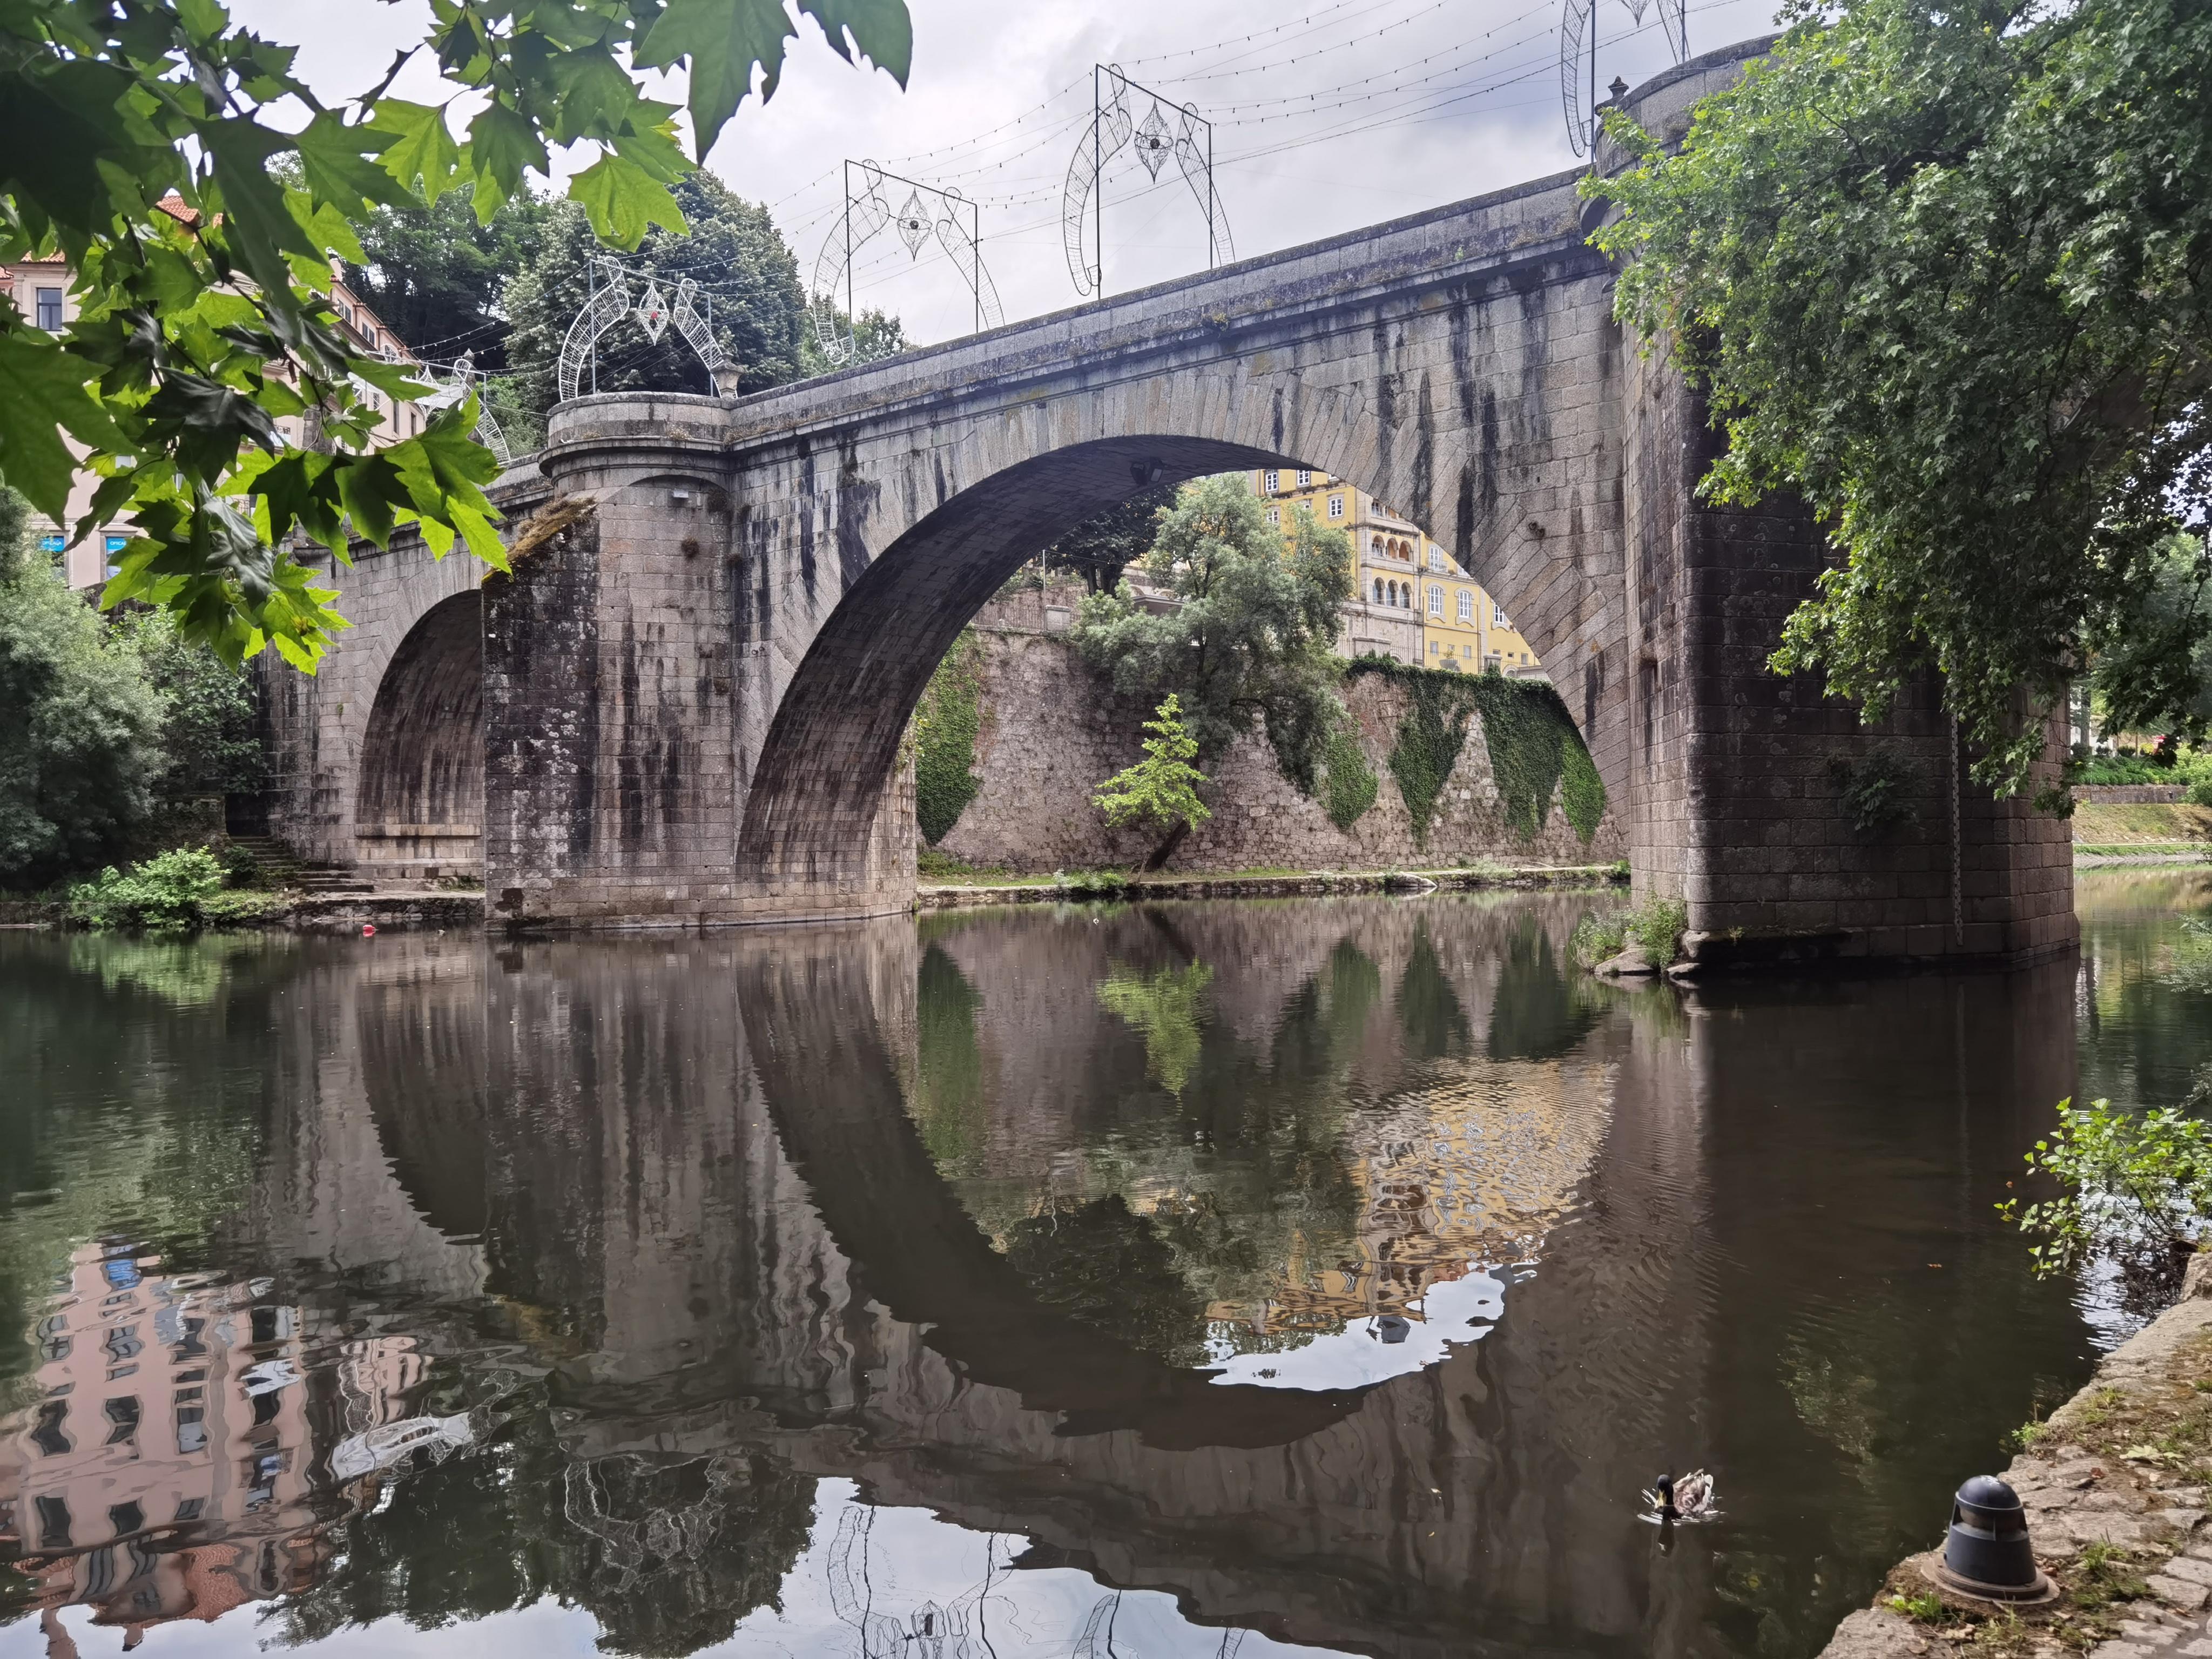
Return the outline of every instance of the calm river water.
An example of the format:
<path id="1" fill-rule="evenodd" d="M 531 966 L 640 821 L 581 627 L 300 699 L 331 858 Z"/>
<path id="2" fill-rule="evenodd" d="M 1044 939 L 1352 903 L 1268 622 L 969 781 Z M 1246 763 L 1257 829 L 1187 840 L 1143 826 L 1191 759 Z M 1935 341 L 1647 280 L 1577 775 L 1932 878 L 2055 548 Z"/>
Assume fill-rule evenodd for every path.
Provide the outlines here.
<path id="1" fill-rule="evenodd" d="M 1564 971 L 1565 939 L 1592 896 L 1382 899 L 970 914 L 803 933 L 497 947 L 464 936 L 162 944 L 0 934 L 0 1655 L 180 1654 L 818 1655 L 932 1659 L 1314 1654 L 1809 1656 L 1899 1554 L 1933 1540 L 1960 1479 L 2002 1464 L 2006 1431 L 2075 1389 L 2127 1321 L 2097 1284 L 2038 1283 L 1991 1208 L 2063 1095 L 2176 1102 L 2212 1058 L 2212 945 L 2180 923 L 2212 903 L 2212 877 L 2157 872 L 2085 878 L 2081 958 L 2018 974 L 1609 990 Z M 1665 1536 L 1637 1516 L 1650 1478 L 1702 1464 L 1718 1478 L 1723 1518 Z"/>

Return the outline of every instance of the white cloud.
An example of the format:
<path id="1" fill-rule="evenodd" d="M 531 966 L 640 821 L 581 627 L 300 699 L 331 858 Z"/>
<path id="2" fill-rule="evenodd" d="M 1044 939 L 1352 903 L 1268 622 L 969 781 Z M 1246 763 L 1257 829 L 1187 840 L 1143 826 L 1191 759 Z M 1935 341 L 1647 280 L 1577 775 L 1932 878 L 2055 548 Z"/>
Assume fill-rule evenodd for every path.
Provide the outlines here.
<path id="1" fill-rule="evenodd" d="M 960 188 L 981 204 L 983 251 L 1011 320 L 1079 303 L 1061 241 L 1061 190 L 1079 135 L 1091 116 L 1091 64 L 1119 62 L 1132 76 L 1215 118 L 1216 184 L 1241 257 L 1267 253 L 1511 185 L 1573 165 L 1565 132 L 1555 48 L 1561 0 L 1304 0 L 1295 16 L 1241 0 L 1127 0 L 1111 9 L 1048 3 L 1012 9 L 982 0 L 911 0 L 916 32 L 913 72 L 903 93 L 885 72 L 844 64 L 805 20 L 774 100 L 745 103 L 708 158 L 711 169 L 745 196 L 770 202 L 807 275 L 841 212 L 840 163 L 872 157 L 902 173 Z M 381 74 L 396 46 L 421 34 L 425 2 L 306 8 L 274 0 L 242 0 L 239 11 L 273 37 L 301 44 L 301 71 L 325 98 L 360 91 Z M 1155 187 L 1127 151 L 1109 171 L 1104 215 L 1110 293 L 1202 270 L 1207 256 L 1204 218 L 1170 164 Z M 899 313 L 924 341 L 967 331 L 969 295 L 933 243 L 913 261 L 887 232 L 856 265 L 855 298 Z M 1622 0 L 1600 0 L 1598 80 L 1639 82 L 1671 62 L 1651 12 L 1639 31 Z M 1772 0 L 1703 0 L 1688 15 L 1693 52 L 1765 32 Z M 414 64 L 399 88 L 419 99 L 438 95 L 428 66 Z M 661 94 L 681 99 L 680 77 Z"/>

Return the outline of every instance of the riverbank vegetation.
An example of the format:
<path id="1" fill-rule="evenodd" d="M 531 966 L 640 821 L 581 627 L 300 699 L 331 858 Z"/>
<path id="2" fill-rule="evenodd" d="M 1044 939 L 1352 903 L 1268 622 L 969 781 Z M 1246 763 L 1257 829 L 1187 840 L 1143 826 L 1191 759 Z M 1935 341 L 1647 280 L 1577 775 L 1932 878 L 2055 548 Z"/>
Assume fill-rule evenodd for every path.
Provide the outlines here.
<path id="1" fill-rule="evenodd" d="M 64 585 L 50 556 L 29 544 L 23 499 L 0 489 L 0 891 L 35 892 L 180 840 L 220 832 L 221 797 L 263 788 L 267 777 L 251 682 L 184 632 L 167 613 L 133 606 L 104 617 Z"/>
<path id="2" fill-rule="evenodd" d="M 1686 908 L 1680 900 L 1655 900 L 1640 908 L 1587 913 L 1578 922 L 1570 941 L 1570 954 L 1576 963 L 1586 970 L 1618 955 L 1632 941 L 1654 969 L 1664 968 L 1674 960 L 1687 920 Z"/>
<path id="3" fill-rule="evenodd" d="M 237 886 L 240 872 L 205 848 L 175 848 L 124 869 L 108 867 L 95 878 L 70 887 L 66 912 L 71 922 L 94 931 L 140 931 L 151 933 L 185 933 L 229 927 L 260 920 L 282 905 L 277 896 Z"/>

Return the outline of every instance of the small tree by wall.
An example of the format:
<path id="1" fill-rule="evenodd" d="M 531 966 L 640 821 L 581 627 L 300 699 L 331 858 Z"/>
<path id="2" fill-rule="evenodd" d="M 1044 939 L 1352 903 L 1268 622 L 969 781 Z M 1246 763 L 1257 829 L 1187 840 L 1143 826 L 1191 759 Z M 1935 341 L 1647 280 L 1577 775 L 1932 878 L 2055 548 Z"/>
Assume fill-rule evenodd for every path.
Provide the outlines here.
<path id="1" fill-rule="evenodd" d="M 1145 758 L 1104 781 L 1092 799 L 1115 828 L 1152 825 L 1165 836 L 1147 862 L 1146 868 L 1158 869 L 1188 830 L 1212 816 L 1196 792 L 1208 779 L 1191 763 L 1199 750 L 1182 726 L 1179 698 L 1171 693 L 1159 706 L 1154 719 L 1146 723 Z"/>

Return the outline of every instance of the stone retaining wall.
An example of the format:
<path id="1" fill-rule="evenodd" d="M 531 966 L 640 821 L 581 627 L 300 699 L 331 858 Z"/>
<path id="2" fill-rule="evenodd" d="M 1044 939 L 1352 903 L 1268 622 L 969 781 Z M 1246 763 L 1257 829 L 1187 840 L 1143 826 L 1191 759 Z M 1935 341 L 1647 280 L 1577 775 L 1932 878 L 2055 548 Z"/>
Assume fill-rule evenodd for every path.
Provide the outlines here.
<path id="1" fill-rule="evenodd" d="M 2157 785 L 2102 786 L 2083 785 L 2072 788 L 2072 798 L 2076 804 L 2117 805 L 2179 803 L 2185 799 L 2185 789 L 2180 785 Z"/>
<path id="2" fill-rule="evenodd" d="M 1152 711 L 1103 690 L 1060 630 L 1072 612 L 1073 594 L 1031 591 L 988 608 L 981 621 L 982 720 L 973 769 L 981 786 L 938 849 L 971 866 L 1021 873 L 1133 867 L 1158 842 L 1152 832 L 1110 830 L 1091 797 L 1103 780 L 1141 758 L 1142 722 Z M 1376 675 L 1348 681 L 1344 694 L 1378 786 L 1374 805 L 1345 832 L 1332 823 L 1322 801 L 1302 795 L 1282 775 L 1262 735 L 1241 737 L 1207 771 L 1213 782 L 1202 793 L 1215 816 L 1185 838 L 1164 867 L 1172 872 L 1224 872 L 1251 869 L 1365 870 L 1449 866 L 1478 860 L 1515 866 L 1605 865 L 1626 856 L 1626 841 L 1611 805 L 1586 844 L 1554 801 L 1537 837 L 1523 840 L 1504 820 L 1480 717 L 1474 716 L 1424 845 L 1417 841 L 1388 761 L 1409 702 L 1403 690 Z"/>

